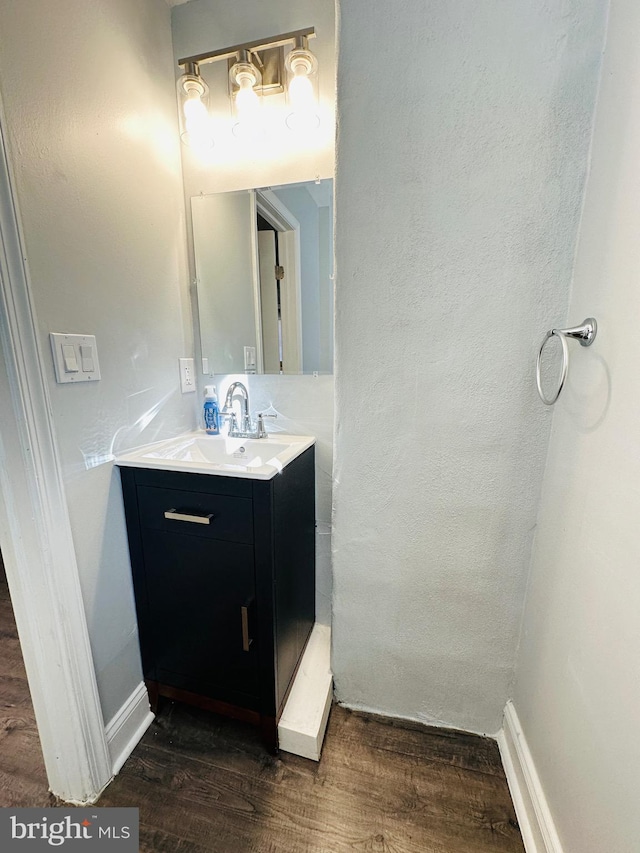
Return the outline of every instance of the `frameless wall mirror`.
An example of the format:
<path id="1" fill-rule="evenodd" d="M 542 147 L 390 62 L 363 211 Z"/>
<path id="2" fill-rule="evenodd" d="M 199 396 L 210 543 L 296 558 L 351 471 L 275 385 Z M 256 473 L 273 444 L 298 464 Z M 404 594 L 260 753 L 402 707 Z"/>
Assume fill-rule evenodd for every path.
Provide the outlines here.
<path id="1" fill-rule="evenodd" d="M 322 180 L 234 192 L 196 196 L 191 200 L 202 356 L 209 360 L 209 368 L 212 373 L 331 374 L 333 367 L 333 180 Z"/>

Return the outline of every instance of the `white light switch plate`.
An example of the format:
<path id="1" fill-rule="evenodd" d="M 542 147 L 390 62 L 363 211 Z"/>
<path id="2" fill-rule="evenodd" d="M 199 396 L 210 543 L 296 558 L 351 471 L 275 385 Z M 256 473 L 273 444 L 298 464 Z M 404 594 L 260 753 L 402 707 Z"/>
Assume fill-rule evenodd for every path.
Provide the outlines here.
<path id="1" fill-rule="evenodd" d="M 182 393 L 190 393 L 196 391 L 196 386 L 194 360 L 193 358 L 179 358 L 180 377 L 181 389 Z"/>
<path id="2" fill-rule="evenodd" d="M 50 333 L 50 338 L 57 383 L 76 383 L 100 380 L 101 377 L 95 336 L 59 333 Z"/>
<path id="3" fill-rule="evenodd" d="M 245 371 L 255 373 L 256 367 L 256 346 L 244 346 L 244 363 Z"/>

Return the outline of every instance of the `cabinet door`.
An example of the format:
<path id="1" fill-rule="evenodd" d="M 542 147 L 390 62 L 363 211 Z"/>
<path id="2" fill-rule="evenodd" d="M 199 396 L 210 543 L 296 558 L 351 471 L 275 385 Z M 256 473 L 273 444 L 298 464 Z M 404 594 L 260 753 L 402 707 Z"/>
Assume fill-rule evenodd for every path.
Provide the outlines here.
<path id="1" fill-rule="evenodd" d="M 157 681 L 250 708 L 254 703 L 249 698 L 258 696 L 258 653 L 255 626 L 255 595 L 253 547 L 249 545 L 164 532 L 146 530 L 142 533 L 151 642 L 142 644 L 153 659 Z"/>

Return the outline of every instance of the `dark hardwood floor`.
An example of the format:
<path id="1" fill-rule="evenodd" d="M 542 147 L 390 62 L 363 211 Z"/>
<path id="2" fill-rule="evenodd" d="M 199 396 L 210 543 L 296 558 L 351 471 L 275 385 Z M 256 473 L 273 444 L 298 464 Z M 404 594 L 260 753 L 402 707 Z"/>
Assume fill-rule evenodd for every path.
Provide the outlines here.
<path id="1" fill-rule="evenodd" d="M 100 806 L 139 806 L 141 826 L 141 852 L 152 853 L 348 853 L 520 853 L 524 850 L 495 742 L 480 737 L 427 728 L 334 707 L 320 764 L 290 755 L 268 756 L 254 728 L 181 705 L 168 702 L 121 772 L 100 800 Z"/>
<path id="2" fill-rule="evenodd" d="M 524 849 L 495 743 L 488 739 L 382 718 L 334 707 L 320 764 L 283 753 L 277 758 L 266 753 L 256 728 L 178 704 L 165 702 L 158 716 L 120 773 L 100 799 L 98 806 L 139 806 L 141 853 L 523 853 Z M 4 576 L 0 574 L 0 806 L 55 806 L 49 792 L 19 644 Z"/>
<path id="3" fill-rule="evenodd" d="M 47 779 L 19 641 L 2 561 L 0 554 L 0 807 L 48 806 L 53 804 L 53 799 L 47 789 Z"/>

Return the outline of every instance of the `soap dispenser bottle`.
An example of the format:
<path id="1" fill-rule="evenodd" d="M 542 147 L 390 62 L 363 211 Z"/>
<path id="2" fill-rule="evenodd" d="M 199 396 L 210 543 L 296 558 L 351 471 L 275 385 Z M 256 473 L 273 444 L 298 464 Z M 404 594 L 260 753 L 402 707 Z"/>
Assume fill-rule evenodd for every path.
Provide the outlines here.
<path id="1" fill-rule="evenodd" d="M 205 400 L 203 409 L 203 413 L 205 430 L 208 435 L 219 435 L 219 409 L 216 391 L 216 386 L 208 384 L 205 388 Z"/>

